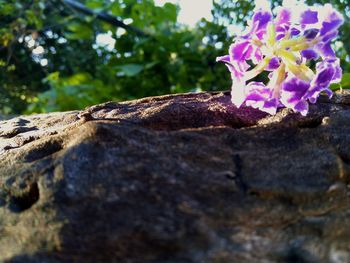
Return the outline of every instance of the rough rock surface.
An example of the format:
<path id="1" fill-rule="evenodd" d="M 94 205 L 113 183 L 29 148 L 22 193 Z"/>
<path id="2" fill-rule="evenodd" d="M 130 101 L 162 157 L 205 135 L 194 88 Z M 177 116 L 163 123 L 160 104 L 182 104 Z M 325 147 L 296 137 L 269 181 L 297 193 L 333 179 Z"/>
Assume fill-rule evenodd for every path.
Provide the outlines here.
<path id="1" fill-rule="evenodd" d="M 0 122 L 0 262 L 70 262 L 181 263 L 300 262 L 337 263 L 350 262 L 350 205 L 349 201 L 350 163 L 350 92 L 334 95 L 332 100 L 321 98 L 317 104 L 311 106 L 309 116 L 303 117 L 286 109 L 280 110 L 277 115 L 271 116 L 250 108 L 237 109 L 229 103 L 229 93 L 208 93 L 162 96 L 121 103 L 110 102 L 79 111 L 20 117 Z"/>

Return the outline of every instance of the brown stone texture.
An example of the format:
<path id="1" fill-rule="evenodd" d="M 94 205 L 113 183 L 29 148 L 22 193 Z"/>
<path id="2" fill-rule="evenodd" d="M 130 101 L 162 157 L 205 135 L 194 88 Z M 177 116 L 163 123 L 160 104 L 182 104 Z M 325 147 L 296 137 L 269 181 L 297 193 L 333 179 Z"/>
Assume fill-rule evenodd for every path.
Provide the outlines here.
<path id="1" fill-rule="evenodd" d="M 142 263 L 256 263 L 293 262 L 350 263 L 350 92 L 336 93 L 331 100 L 322 97 L 316 104 L 310 105 L 310 113 L 305 117 L 288 109 L 281 109 L 274 117 L 248 107 L 237 109 L 231 104 L 229 93 L 207 93 L 170 95 L 119 103 L 111 102 L 91 107 L 85 110 L 18 117 L 0 122 L 0 262 L 101 262 Z"/>

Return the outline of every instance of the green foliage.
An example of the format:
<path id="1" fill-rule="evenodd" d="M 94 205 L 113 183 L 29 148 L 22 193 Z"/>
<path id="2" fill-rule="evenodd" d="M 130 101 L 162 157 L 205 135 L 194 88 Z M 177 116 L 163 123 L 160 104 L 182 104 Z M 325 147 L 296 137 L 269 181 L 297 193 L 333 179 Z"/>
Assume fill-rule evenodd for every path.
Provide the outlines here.
<path id="1" fill-rule="evenodd" d="M 152 37 L 141 37 L 100 20 L 95 16 L 86 16 L 57 0 L 49 1 L 37 0 L 28 2 L 24 12 L 20 11 L 24 6 L 17 1 L 0 1 L 0 12 L 6 19 L 1 21 L 0 64 L 1 69 L 0 82 L 0 111 L 10 113 L 27 113 L 77 109 L 109 100 L 125 100 L 154 95 L 159 95 L 174 92 L 185 92 L 189 91 L 227 89 L 230 81 L 225 68 L 215 63 L 216 56 L 225 54 L 229 43 L 226 28 L 204 20 L 194 30 L 177 24 L 178 6 L 168 3 L 161 7 L 155 6 L 153 0 L 122 0 L 118 1 L 90 0 L 83 1 L 85 5 L 96 12 L 103 12 L 113 15 L 150 35 Z M 112 49 L 96 45 L 96 37 L 102 34 L 108 34 L 117 41 Z M 226 43 L 219 48 L 215 48 L 215 42 Z M 42 47 L 43 53 L 35 53 L 36 47 Z"/>
<path id="2" fill-rule="evenodd" d="M 81 72 L 68 77 L 61 77 L 58 71 L 47 75 L 49 76 L 43 80 L 49 84 L 52 88 L 40 94 L 39 95 L 35 102 L 30 105 L 27 112 L 48 112 L 57 110 L 58 104 L 60 110 L 69 110 L 73 108 L 83 108 L 94 103 L 96 101 L 101 101 L 101 97 L 106 100 L 109 99 L 102 95 L 106 92 L 102 80 L 94 79 L 89 73 Z"/>
<path id="3" fill-rule="evenodd" d="M 97 15 L 89 16 L 72 8 L 62 0 L 33 0 L 29 1 L 9 0 L 0 0 L 0 113 L 29 113 L 80 109 L 90 105 L 112 100 L 124 100 L 170 93 L 206 90 L 227 90 L 231 85 L 225 66 L 215 63 L 215 58 L 226 53 L 232 37 L 227 27 L 228 24 L 243 25 L 251 14 L 253 7 L 253 1 L 214 0 L 213 23 L 202 19 L 195 28 L 189 28 L 177 23 L 178 6 L 168 3 L 160 7 L 155 5 L 153 0 L 81 0 L 80 2 L 97 14 L 101 12 L 111 15 L 147 33 L 148 37 L 142 37 L 129 30 L 125 31 L 99 19 Z M 338 46 L 338 53 L 343 61 L 344 69 L 349 71 L 349 42 L 344 40 L 349 38 L 349 18 L 348 16 Z M 115 45 L 111 47 L 99 45 L 96 41 L 100 36 L 107 36 L 115 40 Z M 345 16 L 349 13 L 348 1 L 338 0 L 333 3 L 338 9 L 343 11 Z M 347 88 L 349 82 L 343 82 Z M 272 1 L 275 4 L 282 1 Z"/>
<path id="4" fill-rule="evenodd" d="M 347 73 L 343 74 L 341 82 L 340 81 L 341 88 L 346 89 L 350 89 L 350 73 Z"/>

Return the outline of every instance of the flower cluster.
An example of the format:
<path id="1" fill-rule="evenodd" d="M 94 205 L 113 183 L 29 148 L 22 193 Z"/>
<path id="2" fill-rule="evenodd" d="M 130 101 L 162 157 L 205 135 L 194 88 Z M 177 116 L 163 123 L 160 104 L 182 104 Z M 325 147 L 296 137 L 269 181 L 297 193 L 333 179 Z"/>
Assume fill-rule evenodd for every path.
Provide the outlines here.
<path id="1" fill-rule="evenodd" d="M 338 35 L 338 29 L 343 22 L 343 17 L 330 4 L 318 7 L 306 7 L 296 18 L 292 18 L 295 14 L 289 9 L 281 7 L 277 11 L 277 15 L 274 19 L 271 11 L 260 9 L 256 11 L 248 25 L 247 31 L 240 36 L 236 37 L 235 42 L 229 47 L 229 55 L 218 57 L 216 61 L 222 61 L 227 65 L 232 77 L 232 103 L 238 107 L 244 104 L 272 114 L 276 114 L 277 108 L 285 106 L 305 116 L 308 112 L 308 102 L 315 103 L 320 93 L 323 92 L 331 98 L 332 94 L 329 85 L 340 81 L 342 73 L 339 62 L 331 46 L 331 41 Z M 249 81 L 264 71 L 269 71 L 269 81 L 266 85 L 262 82 Z M 317 62 L 314 70 L 309 68 L 310 60 Z"/>

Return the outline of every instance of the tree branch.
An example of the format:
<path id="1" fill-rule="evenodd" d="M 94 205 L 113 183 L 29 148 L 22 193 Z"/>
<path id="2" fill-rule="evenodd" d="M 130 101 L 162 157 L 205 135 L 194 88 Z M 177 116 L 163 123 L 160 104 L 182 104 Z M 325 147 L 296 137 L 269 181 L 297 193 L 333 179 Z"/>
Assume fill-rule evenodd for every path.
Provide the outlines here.
<path id="1" fill-rule="evenodd" d="M 134 33 L 139 36 L 145 37 L 149 37 L 150 35 L 135 27 L 127 25 L 115 17 L 103 12 L 97 13 L 87 7 L 81 3 L 74 0 L 62 0 L 63 2 L 71 7 L 76 10 L 84 14 L 94 16 L 101 20 L 117 27 L 120 27 L 126 30 Z"/>

